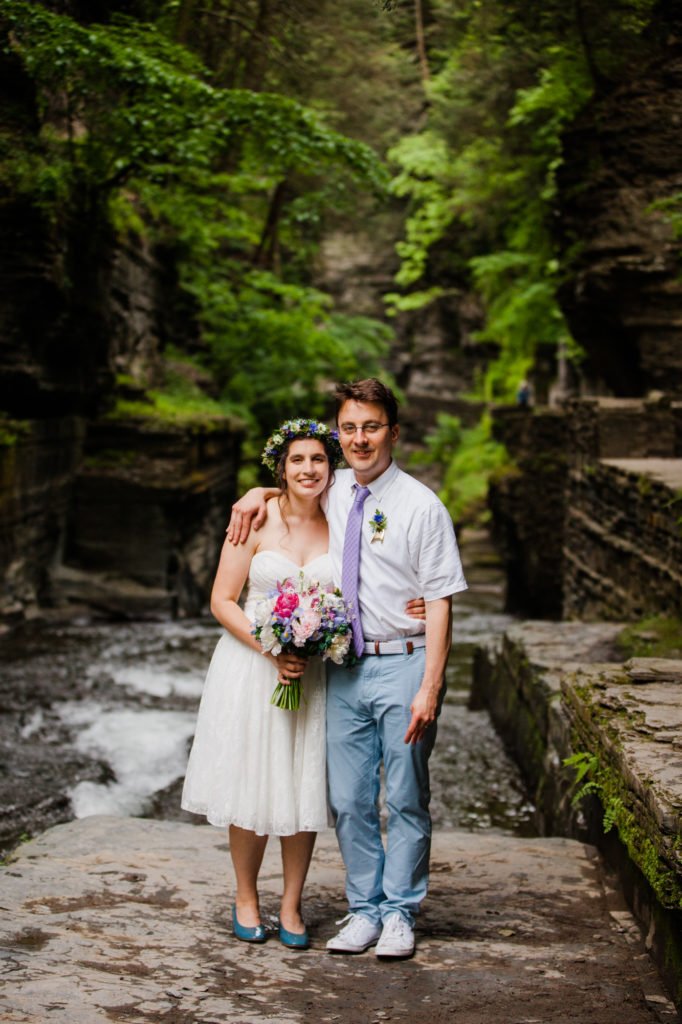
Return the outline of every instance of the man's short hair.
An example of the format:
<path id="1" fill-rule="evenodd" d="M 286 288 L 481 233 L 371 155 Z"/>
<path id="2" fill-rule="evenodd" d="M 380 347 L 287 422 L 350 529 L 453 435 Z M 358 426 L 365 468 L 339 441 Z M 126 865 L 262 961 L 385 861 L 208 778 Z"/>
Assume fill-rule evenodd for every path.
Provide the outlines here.
<path id="1" fill-rule="evenodd" d="M 340 410 L 344 403 L 348 401 L 353 401 L 380 404 L 384 409 L 391 428 L 398 423 L 398 402 L 393 392 L 377 378 L 369 378 L 357 381 L 338 384 L 335 389 L 336 411 L 336 417 L 337 423 Z"/>

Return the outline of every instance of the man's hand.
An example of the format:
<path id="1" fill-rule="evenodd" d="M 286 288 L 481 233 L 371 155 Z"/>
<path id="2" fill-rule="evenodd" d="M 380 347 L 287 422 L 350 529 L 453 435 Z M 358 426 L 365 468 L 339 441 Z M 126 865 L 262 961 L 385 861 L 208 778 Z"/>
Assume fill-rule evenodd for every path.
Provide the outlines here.
<path id="1" fill-rule="evenodd" d="M 267 498 L 280 491 L 258 487 L 249 490 L 243 497 L 233 504 L 231 516 L 227 530 L 227 539 L 235 546 L 246 541 L 252 528 L 256 531 L 264 524 L 267 515 L 266 506 Z"/>
<path id="2" fill-rule="evenodd" d="M 423 597 L 418 597 L 408 601 L 405 607 L 406 613 L 412 618 L 424 621 L 426 617 L 426 605 Z"/>
<path id="3" fill-rule="evenodd" d="M 437 715 L 438 701 L 438 693 L 434 693 L 430 690 L 425 690 L 422 686 L 415 696 L 410 708 L 412 717 L 404 738 L 406 744 L 415 744 L 421 740 L 430 724 L 435 721 Z"/>
<path id="4" fill-rule="evenodd" d="M 437 716 L 440 696 L 444 683 L 444 674 L 451 641 L 451 597 L 430 600 L 425 605 L 426 638 L 425 667 L 421 685 L 412 702 L 410 709 L 412 717 L 403 741 L 407 744 L 415 744 L 423 738 L 426 731 Z"/>

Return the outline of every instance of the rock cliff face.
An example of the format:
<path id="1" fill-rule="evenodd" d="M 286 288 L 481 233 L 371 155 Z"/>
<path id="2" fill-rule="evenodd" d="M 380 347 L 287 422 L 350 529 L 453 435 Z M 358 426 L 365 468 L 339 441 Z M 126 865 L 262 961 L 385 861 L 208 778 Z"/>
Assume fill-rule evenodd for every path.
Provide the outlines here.
<path id="1" fill-rule="evenodd" d="M 423 448 L 423 438 L 435 426 L 437 414 L 442 412 L 459 417 L 465 426 L 473 426 L 481 414 L 483 403 L 471 401 L 465 397 L 473 388 L 475 376 L 481 370 L 490 354 L 485 346 L 473 343 L 471 335 L 481 324 L 482 312 L 473 295 L 463 295 L 454 300 L 443 299 L 422 310 L 400 314 L 389 323 L 394 328 L 396 339 L 389 356 L 388 367 L 403 390 L 405 399 L 401 412 L 401 455 L 403 465 L 413 452 Z M 321 286 L 333 296 L 337 307 L 348 314 L 384 318 L 387 312 L 382 295 L 395 290 L 394 276 L 398 268 L 398 260 L 393 252 L 389 227 L 386 234 L 377 238 L 337 230 L 323 241 L 318 267 L 318 279 Z M 410 469 L 433 488 L 440 486 L 439 471 L 418 464 Z M 395 237 L 399 236 L 400 226 L 394 225 Z"/>
<path id="2" fill-rule="evenodd" d="M 81 253 L 75 238 L 56 240 L 47 221 L 25 204 L 7 202 L 0 207 L 0 569 L 0 622 L 13 622 L 68 603 L 120 615 L 196 614 L 205 603 L 234 490 L 239 451 L 239 434 L 228 421 L 213 420 L 184 428 L 148 418 L 119 420 L 109 418 L 117 374 L 152 384 L 158 380 L 163 345 L 193 325 L 172 320 L 173 300 L 166 269 L 143 245 L 117 244 L 104 232 Z"/>
<path id="3" fill-rule="evenodd" d="M 568 450 L 566 417 L 556 410 L 544 409 L 531 413 L 524 409 L 504 407 L 494 412 L 493 429 L 495 439 L 505 444 L 514 461 L 503 475 L 499 475 L 490 483 L 488 501 L 492 514 L 492 533 L 505 562 L 507 580 L 507 610 L 542 618 L 560 618 L 562 604 L 563 530 Z"/>
<path id="4" fill-rule="evenodd" d="M 0 593 L 0 621 L 15 621 L 34 614 L 49 599 L 51 567 L 57 562 L 63 541 L 75 474 L 81 458 L 86 426 L 85 420 L 76 417 L 21 421 L 11 443 L 0 446 L 0 569 L 3 581 Z"/>
<path id="5" fill-rule="evenodd" d="M 67 517 L 63 559 L 51 578 L 57 599 L 73 601 L 118 616 L 198 615 L 205 606 L 236 488 L 236 471 L 240 438 L 228 424 L 191 429 L 133 420 L 96 422 L 87 433 L 84 458 L 75 476 Z"/>
<path id="6" fill-rule="evenodd" d="M 624 396 L 639 396 L 654 388 L 682 395 L 682 281 L 681 272 L 682 246 L 664 213 L 654 205 L 682 194 L 682 15 L 678 4 L 660 4 L 660 43 L 652 46 L 652 58 L 645 66 L 633 68 L 625 83 L 592 101 L 564 138 L 564 164 L 560 174 L 558 225 L 565 250 L 578 246 L 573 275 L 561 292 L 561 302 L 573 333 L 588 355 L 582 368 L 590 390 Z"/>

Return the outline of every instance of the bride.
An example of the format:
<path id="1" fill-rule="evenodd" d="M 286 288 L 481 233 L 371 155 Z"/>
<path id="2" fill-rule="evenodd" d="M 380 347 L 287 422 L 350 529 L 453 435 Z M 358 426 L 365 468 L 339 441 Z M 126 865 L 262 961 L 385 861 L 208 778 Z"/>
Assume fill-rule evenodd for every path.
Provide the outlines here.
<path id="1" fill-rule="evenodd" d="M 292 654 L 264 654 L 252 631 L 254 606 L 283 580 L 300 572 L 325 587 L 332 584 L 327 522 L 320 503 L 343 457 L 336 433 L 320 422 L 302 419 L 285 422 L 267 442 L 262 461 L 273 470 L 279 490 L 268 502 L 266 523 L 242 545 L 224 544 L 211 596 L 211 611 L 227 631 L 218 643 L 208 671 L 182 795 L 182 808 L 205 816 L 212 825 L 229 826 L 230 851 L 236 879 L 236 896 L 232 911 L 234 936 L 248 942 L 265 942 L 266 936 L 259 910 L 258 876 L 269 835 L 280 836 L 283 880 L 279 919 L 279 939 L 288 948 L 307 949 L 310 941 L 301 914 L 301 897 L 318 830 L 328 827 L 325 763 L 325 673 L 319 657 L 309 662 Z M 270 699 L 277 682 L 300 677 L 304 699 L 295 713 L 272 705 Z M 248 579 L 248 591 L 243 611 L 237 602 Z"/>

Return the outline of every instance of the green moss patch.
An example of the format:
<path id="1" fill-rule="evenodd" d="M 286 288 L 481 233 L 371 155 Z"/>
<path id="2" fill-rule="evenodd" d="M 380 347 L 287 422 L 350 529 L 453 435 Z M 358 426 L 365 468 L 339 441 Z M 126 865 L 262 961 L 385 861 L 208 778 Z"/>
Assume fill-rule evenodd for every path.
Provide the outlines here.
<path id="1" fill-rule="evenodd" d="M 209 431 L 227 427 L 238 430 L 243 424 L 234 407 L 226 402 L 222 402 L 209 396 L 189 377 L 167 366 L 163 388 L 141 391 L 135 398 L 122 393 L 117 396 L 114 407 L 107 413 L 107 418 L 117 420 L 133 418 L 141 419 L 164 426 L 179 426 Z"/>
<path id="2" fill-rule="evenodd" d="M 670 616 L 650 616 L 630 625 L 624 629 L 617 639 L 617 643 L 625 658 L 636 657 L 682 658 L 682 619 Z"/>
<path id="3" fill-rule="evenodd" d="M 0 448 L 9 448 L 14 446 L 21 438 L 26 436 L 30 431 L 30 421 L 15 420 L 0 413 Z"/>
<path id="4" fill-rule="evenodd" d="M 597 796 L 603 809 L 603 826 L 605 834 L 615 828 L 630 857 L 643 873 L 662 905 L 672 909 L 682 909 L 682 881 L 677 873 L 663 861 L 660 848 L 661 835 L 654 823 L 650 832 L 645 816 L 637 812 L 636 796 L 623 779 L 622 771 L 605 752 L 581 751 L 564 761 L 565 765 L 575 771 L 576 790 L 572 802 L 577 803 L 590 794 Z M 670 852 L 673 857 L 679 857 L 682 852 L 682 839 L 678 836 L 672 842 Z M 576 745 L 585 741 L 576 735 Z"/>

